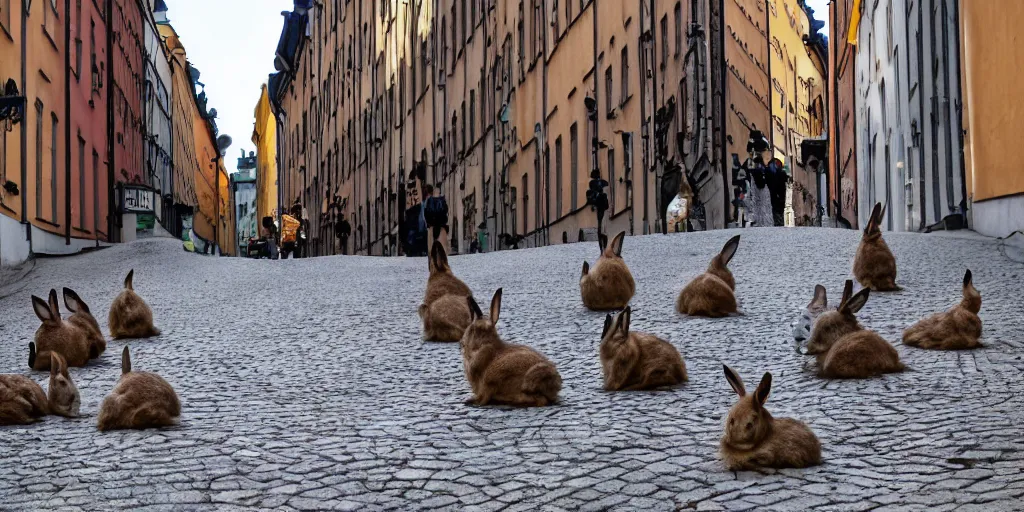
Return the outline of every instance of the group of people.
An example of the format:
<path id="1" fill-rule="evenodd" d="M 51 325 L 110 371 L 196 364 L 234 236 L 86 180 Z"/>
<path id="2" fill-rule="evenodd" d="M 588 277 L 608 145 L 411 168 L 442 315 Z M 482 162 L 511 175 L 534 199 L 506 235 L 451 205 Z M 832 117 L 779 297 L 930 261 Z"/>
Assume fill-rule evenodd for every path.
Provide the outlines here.
<path id="1" fill-rule="evenodd" d="M 259 257 L 274 260 L 278 259 L 298 258 L 308 257 L 308 221 L 303 214 L 302 206 L 297 203 L 292 206 L 290 213 L 282 216 L 282 224 L 280 232 L 272 217 L 268 216 L 262 218 L 261 239 L 262 245 L 259 251 Z"/>
<path id="2" fill-rule="evenodd" d="M 449 211 L 446 199 L 440 191 L 429 184 L 423 184 L 422 189 L 423 200 L 407 209 L 405 213 L 405 231 L 404 247 L 406 255 L 412 257 L 423 257 L 428 255 L 428 248 L 436 242 L 441 244 L 447 252 L 451 251 L 448 238 L 449 230 Z"/>

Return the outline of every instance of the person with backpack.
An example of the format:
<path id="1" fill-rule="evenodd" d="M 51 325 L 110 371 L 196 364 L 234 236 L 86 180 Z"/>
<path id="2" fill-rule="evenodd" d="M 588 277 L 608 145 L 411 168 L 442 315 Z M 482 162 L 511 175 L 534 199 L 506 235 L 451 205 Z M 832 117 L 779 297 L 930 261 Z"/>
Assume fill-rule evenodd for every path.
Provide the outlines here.
<path id="1" fill-rule="evenodd" d="M 451 253 L 448 237 L 449 225 L 449 212 L 447 203 L 445 197 L 440 193 L 440 189 L 435 190 L 430 184 L 424 186 L 423 195 L 424 199 L 423 216 L 426 224 L 431 230 L 429 242 L 431 246 L 437 242 L 441 243 L 446 253 Z"/>

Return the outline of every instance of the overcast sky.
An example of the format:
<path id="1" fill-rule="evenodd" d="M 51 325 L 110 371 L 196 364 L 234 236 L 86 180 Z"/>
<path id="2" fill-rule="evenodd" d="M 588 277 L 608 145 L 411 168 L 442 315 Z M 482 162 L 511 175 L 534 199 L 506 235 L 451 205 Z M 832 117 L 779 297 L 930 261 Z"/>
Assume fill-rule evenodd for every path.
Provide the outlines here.
<path id="1" fill-rule="evenodd" d="M 231 135 L 234 143 L 227 153 L 225 163 L 229 172 L 235 172 L 240 148 L 247 152 L 256 150 L 251 140 L 254 120 L 253 111 L 259 98 L 260 86 L 266 82 L 268 74 L 274 71 L 273 64 L 274 54 L 283 24 L 282 11 L 292 10 L 293 0 L 167 0 L 169 19 L 181 38 L 190 60 L 201 72 L 200 81 L 205 84 L 210 107 L 218 110 L 218 126 L 221 133 Z M 808 5 L 814 9 L 816 18 L 827 22 L 829 0 L 807 0 Z M 828 24 L 821 32 L 828 34 Z"/>
<path id="2" fill-rule="evenodd" d="M 189 61 L 201 72 L 200 81 L 205 84 L 210 108 L 217 108 L 219 132 L 232 136 L 233 144 L 226 154 L 225 163 L 229 173 L 235 171 L 240 150 L 256 151 L 251 139 L 254 122 L 253 112 L 259 97 L 261 85 L 266 82 L 269 73 L 274 72 L 273 63 L 275 50 L 283 25 L 282 11 L 291 11 L 293 0 L 165 0 L 168 6 L 168 18 L 179 35 L 186 50 Z"/>

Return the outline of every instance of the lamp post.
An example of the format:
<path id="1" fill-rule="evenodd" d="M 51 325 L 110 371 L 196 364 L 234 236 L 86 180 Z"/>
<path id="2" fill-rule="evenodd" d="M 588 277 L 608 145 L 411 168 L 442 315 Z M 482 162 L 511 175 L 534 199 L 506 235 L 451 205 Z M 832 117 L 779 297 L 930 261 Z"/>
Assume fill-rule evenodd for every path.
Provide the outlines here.
<path id="1" fill-rule="evenodd" d="M 215 252 L 220 248 L 219 241 L 219 234 L 221 226 L 220 194 L 219 181 L 220 175 L 219 168 L 220 161 L 223 156 L 232 143 L 232 138 L 226 134 L 222 134 L 216 138 L 217 151 L 217 155 L 211 160 L 214 165 L 215 181 L 215 185 L 214 242 Z"/>

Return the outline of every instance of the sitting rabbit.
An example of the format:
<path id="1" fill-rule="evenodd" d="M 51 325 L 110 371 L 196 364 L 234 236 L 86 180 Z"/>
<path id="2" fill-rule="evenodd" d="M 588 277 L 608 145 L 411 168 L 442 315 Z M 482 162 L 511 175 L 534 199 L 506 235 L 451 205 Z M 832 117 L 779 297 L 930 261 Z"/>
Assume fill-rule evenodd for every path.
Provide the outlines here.
<path id="1" fill-rule="evenodd" d="M 855 278 L 863 287 L 878 291 L 897 291 L 903 289 L 895 283 L 897 272 L 896 260 L 883 238 L 880 226 L 885 210 L 881 203 L 876 203 L 864 232 L 856 253 L 853 265 L 853 273 Z"/>
<path id="2" fill-rule="evenodd" d="M 52 353 L 48 393 L 44 394 L 42 387 L 32 379 L 19 375 L 0 375 L 0 425 L 23 425 L 33 423 L 47 415 L 57 415 L 72 418 L 79 416 L 80 398 L 79 392 L 69 373 L 67 364 L 58 353 Z"/>
<path id="3" fill-rule="evenodd" d="M 651 334 L 639 332 L 630 332 L 631 308 L 627 308 L 612 318 L 610 314 L 606 316 L 600 348 L 600 357 L 604 378 L 604 388 L 609 391 L 630 390 L 644 390 L 681 384 L 688 379 L 684 362 L 678 351 L 672 344 Z"/>
<path id="4" fill-rule="evenodd" d="M 819 440 L 806 424 L 791 418 L 775 418 L 763 407 L 770 393 L 772 378 L 771 373 L 765 373 L 756 390 L 750 395 L 746 394 L 743 382 L 737 373 L 727 366 L 723 365 L 725 376 L 733 390 L 738 394 L 739 399 L 729 411 L 720 445 L 720 454 L 728 469 L 734 471 L 764 468 L 801 468 L 819 465 L 821 461 L 821 448 Z"/>
<path id="5" fill-rule="evenodd" d="M 625 232 L 618 234 L 606 248 L 603 243 L 600 256 L 592 267 L 584 260 L 580 284 L 581 293 L 584 306 L 591 310 L 598 311 L 616 310 L 623 308 L 629 303 L 635 292 L 635 282 L 621 255 Z"/>
<path id="6" fill-rule="evenodd" d="M 980 293 L 973 285 L 971 272 L 968 268 L 963 279 L 962 290 L 963 298 L 961 302 L 948 311 L 936 314 L 921 320 L 903 331 L 903 343 L 907 345 L 927 349 L 950 350 L 973 349 L 981 346 L 980 339 L 982 331 L 982 322 L 978 315 L 982 303 Z"/>
<path id="7" fill-rule="evenodd" d="M 144 372 L 132 372 L 129 348 L 125 346 L 122 353 L 122 376 L 109 396 L 105 398 L 101 405 L 97 426 L 100 431 L 120 429 L 142 429 L 175 425 L 180 414 L 181 408 L 179 400 L 174 390 L 169 383 L 157 374 Z"/>
<path id="8" fill-rule="evenodd" d="M 807 354 L 816 355 L 819 376 L 826 378 L 866 378 L 882 374 L 904 371 L 905 367 L 900 361 L 898 352 L 875 332 L 864 329 L 859 323 L 855 316 L 868 300 L 870 289 L 866 288 L 851 296 L 853 285 L 852 281 L 848 280 L 838 310 L 822 313 L 815 322 L 807 348 Z"/>
<path id="9" fill-rule="evenodd" d="M 681 291 L 676 303 L 676 308 L 679 313 L 692 316 L 721 317 L 737 313 L 737 302 L 734 294 L 735 280 L 727 266 L 737 250 L 741 235 L 736 235 L 725 244 L 720 253 L 714 256 L 706 272 L 696 277 Z"/>
<path id="10" fill-rule="evenodd" d="M 65 287 L 63 291 L 65 306 L 73 314 L 69 317 L 68 322 L 76 326 L 86 333 L 87 340 L 89 344 L 89 359 L 97 359 L 105 350 L 107 344 L 97 321 L 93 316 L 87 304 L 79 297 L 77 293 L 70 289 Z"/>
<path id="11" fill-rule="evenodd" d="M 60 313 L 56 291 L 51 288 L 48 301 L 32 295 L 33 308 L 35 313 L 42 323 L 35 333 L 34 342 L 29 343 L 29 367 L 38 371 L 51 371 L 51 356 L 58 353 L 70 367 L 81 367 L 87 364 L 90 358 L 90 345 L 86 332 L 74 324 L 63 320 Z"/>
<path id="12" fill-rule="evenodd" d="M 152 311 L 146 303 L 133 289 L 133 278 L 134 270 L 131 270 L 125 278 L 123 291 L 117 296 L 111 305 L 108 320 L 111 336 L 116 339 L 133 338 L 146 338 L 160 335 L 160 331 L 154 327 Z"/>
<path id="13" fill-rule="evenodd" d="M 500 311 L 502 291 L 499 287 L 492 299 L 489 318 L 485 317 L 474 299 L 470 296 L 466 300 L 472 315 L 472 322 L 466 330 L 460 343 L 466 376 L 474 396 L 469 402 L 478 405 L 486 405 L 492 403 L 526 407 L 552 405 L 556 400 L 562 386 L 562 379 L 552 362 L 529 346 L 505 343 L 498 334 L 496 327 Z"/>
<path id="14" fill-rule="evenodd" d="M 418 313 L 423 323 L 423 340 L 450 342 L 459 341 L 470 322 L 470 313 L 466 300 L 471 294 L 469 287 L 452 273 L 445 251 L 441 243 L 434 243 L 428 261 L 429 274 L 423 303 L 419 306 Z"/>

